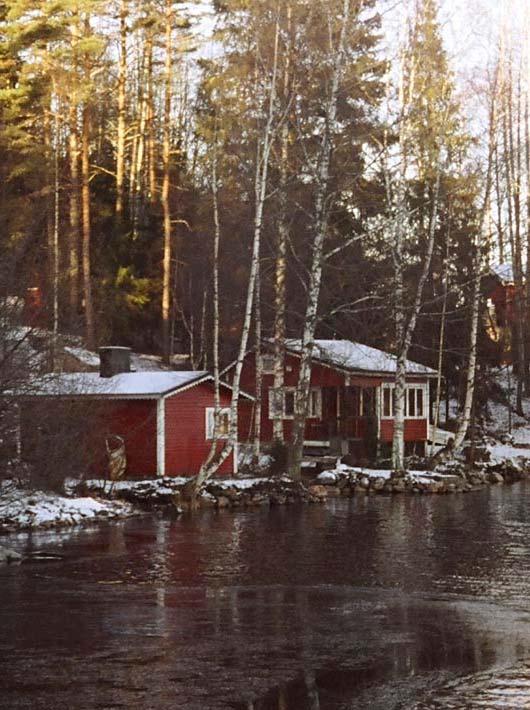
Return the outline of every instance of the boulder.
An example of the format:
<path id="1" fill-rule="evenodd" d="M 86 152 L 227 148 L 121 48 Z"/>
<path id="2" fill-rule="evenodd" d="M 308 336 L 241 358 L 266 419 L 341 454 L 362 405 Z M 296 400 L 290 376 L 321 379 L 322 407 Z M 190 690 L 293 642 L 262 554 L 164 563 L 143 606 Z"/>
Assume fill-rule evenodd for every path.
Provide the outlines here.
<path id="1" fill-rule="evenodd" d="M 329 496 L 331 491 L 322 485 L 311 485 L 309 488 L 310 493 L 314 496 L 318 498 L 325 498 Z M 334 489 L 333 493 L 337 493 L 338 496 L 341 493 L 335 489 Z"/>
<path id="2" fill-rule="evenodd" d="M 328 470 L 326 471 L 322 471 L 317 477 L 318 484 L 325 485 L 334 485 L 337 483 L 338 477 L 337 473 L 333 471 Z"/>
<path id="3" fill-rule="evenodd" d="M 489 473 L 488 478 L 490 483 L 495 484 L 504 484 L 504 479 L 503 477 L 500 473 L 493 471 Z"/>

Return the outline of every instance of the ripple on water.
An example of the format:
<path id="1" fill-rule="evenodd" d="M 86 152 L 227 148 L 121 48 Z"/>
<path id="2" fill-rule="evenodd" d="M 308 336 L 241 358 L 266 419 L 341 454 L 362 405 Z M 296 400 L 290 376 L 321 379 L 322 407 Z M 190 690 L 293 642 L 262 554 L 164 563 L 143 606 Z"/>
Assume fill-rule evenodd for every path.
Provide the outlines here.
<path id="1" fill-rule="evenodd" d="M 411 710 L 456 710 L 485 708 L 489 710 L 521 710 L 530 707 L 530 660 L 516 664 L 514 667 L 497 669 L 464 677 L 456 681 L 452 681 L 444 686 L 435 689 L 423 700 L 414 704 Z"/>

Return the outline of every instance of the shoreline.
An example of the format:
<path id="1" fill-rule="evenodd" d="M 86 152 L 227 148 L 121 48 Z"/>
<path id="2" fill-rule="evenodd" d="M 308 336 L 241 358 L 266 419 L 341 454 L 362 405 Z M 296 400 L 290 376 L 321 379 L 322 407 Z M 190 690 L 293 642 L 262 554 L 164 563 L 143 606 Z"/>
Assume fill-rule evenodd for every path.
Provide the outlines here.
<path id="1" fill-rule="evenodd" d="M 435 471 L 411 470 L 401 477 L 386 468 L 381 470 L 348 466 L 340 463 L 333 469 L 296 481 L 286 476 L 243 478 L 215 478 L 208 481 L 198 500 L 198 510 L 211 509 L 247 509 L 299 504 L 324 504 L 328 499 L 383 495 L 447 495 L 477 491 L 491 486 L 508 485 L 530 478 L 530 459 L 519 457 L 484 462 L 472 469 L 459 462 L 452 462 Z M 190 502 L 183 497 L 184 486 L 190 479 L 181 477 L 124 481 L 120 481 L 111 486 L 110 482 L 100 479 L 69 483 L 69 495 L 61 495 L 17 487 L 14 481 L 4 481 L 0 486 L 0 538 L 15 533 L 61 529 L 103 522 L 117 522 L 139 515 L 159 512 L 171 516 L 179 516 L 190 512 Z"/>

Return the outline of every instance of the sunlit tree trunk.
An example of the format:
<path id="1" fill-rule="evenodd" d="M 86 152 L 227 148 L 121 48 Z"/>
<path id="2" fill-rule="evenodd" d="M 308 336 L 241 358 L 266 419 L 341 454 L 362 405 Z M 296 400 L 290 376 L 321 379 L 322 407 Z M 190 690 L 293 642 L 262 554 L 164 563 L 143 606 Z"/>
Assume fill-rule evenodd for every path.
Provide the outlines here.
<path id="1" fill-rule="evenodd" d="M 90 105 L 85 104 L 82 111 L 82 135 L 81 158 L 82 193 L 82 255 L 83 277 L 83 293 L 85 324 L 85 340 L 88 349 L 93 350 L 96 345 L 91 274 L 91 216 L 90 193 L 90 163 L 89 159 L 90 143 Z"/>
<path id="2" fill-rule="evenodd" d="M 173 12 L 172 5 L 172 0 L 166 0 L 165 31 L 165 86 L 162 155 L 162 166 L 163 173 L 162 182 L 161 199 L 163 211 L 163 254 L 162 277 L 162 335 L 164 360 L 169 364 L 171 348 L 170 338 L 171 282 L 172 234 L 170 203 L 170 168 L 171 146 L 171 113 L 173 69 L 172 54 L 173 50 L 172 35 Z"/>
<path id="3" fill-rule="evenodd" d="M 118 68 L 118 84 L 117 82 L 118 100 L 117 135 L 116 154 L 116 200 L 115 209 L 117 222 L 120 223 L 123 217 L 124 203 L 125 150 L 126 140 L 126 124 L 127 120 L 126 111 L 126 90 L 127 68 L 127 26 L 128 0 L 121 0 L 119 13 L 120 19 L 120 50 Z"/>

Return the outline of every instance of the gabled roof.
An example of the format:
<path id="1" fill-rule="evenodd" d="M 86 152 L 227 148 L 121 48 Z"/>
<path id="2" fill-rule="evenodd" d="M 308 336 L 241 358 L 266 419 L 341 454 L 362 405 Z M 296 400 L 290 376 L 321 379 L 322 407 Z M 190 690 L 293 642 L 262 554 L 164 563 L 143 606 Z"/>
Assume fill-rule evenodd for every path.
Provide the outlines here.
<path id="1" fill-rule="evenodd" d="M 152 372 L 143 372 L 121 373 L 109 378 L 102 378 L 98 373 L 88 372 L 74 373 L 48 374 L 32 382 L 30 386 L 30 396 L 89 397 L 93 398 L 130 399 L 156 399 L 183 391 L 204 382 L 213 382 L 213 376 L 206 371 L 172 371 L 162 372 L 154 371 Z M 241 391 L 240 395 L 245 398 L 254 399 Z M 227 384 L 221 383 L 222 387 L 231 389 Z"/>
<path id="2" fill-rule="evenodd" d="M 490 267 L 491 273 L 503 284 L 514 283 L 514 274 L 513 267 L 511 262 L 503 262 L 505 263 L 495 264 Z"/>
<path id="3" fill-rule="evenodd" d="M 339 368 L 358 373 L 394 375 L 396 371 L 396 356 L 375 348 L 359 343 L 347 340 L 315 340 L 313 344 L 313 359 Z M 406 374 L 413 375 L 436 376 L 437 372 L 434 369 L 407 359 L 406 368 Z M 296 354 L 301 353 L 301 340 L 286 340 L 286 349 Z"/>

